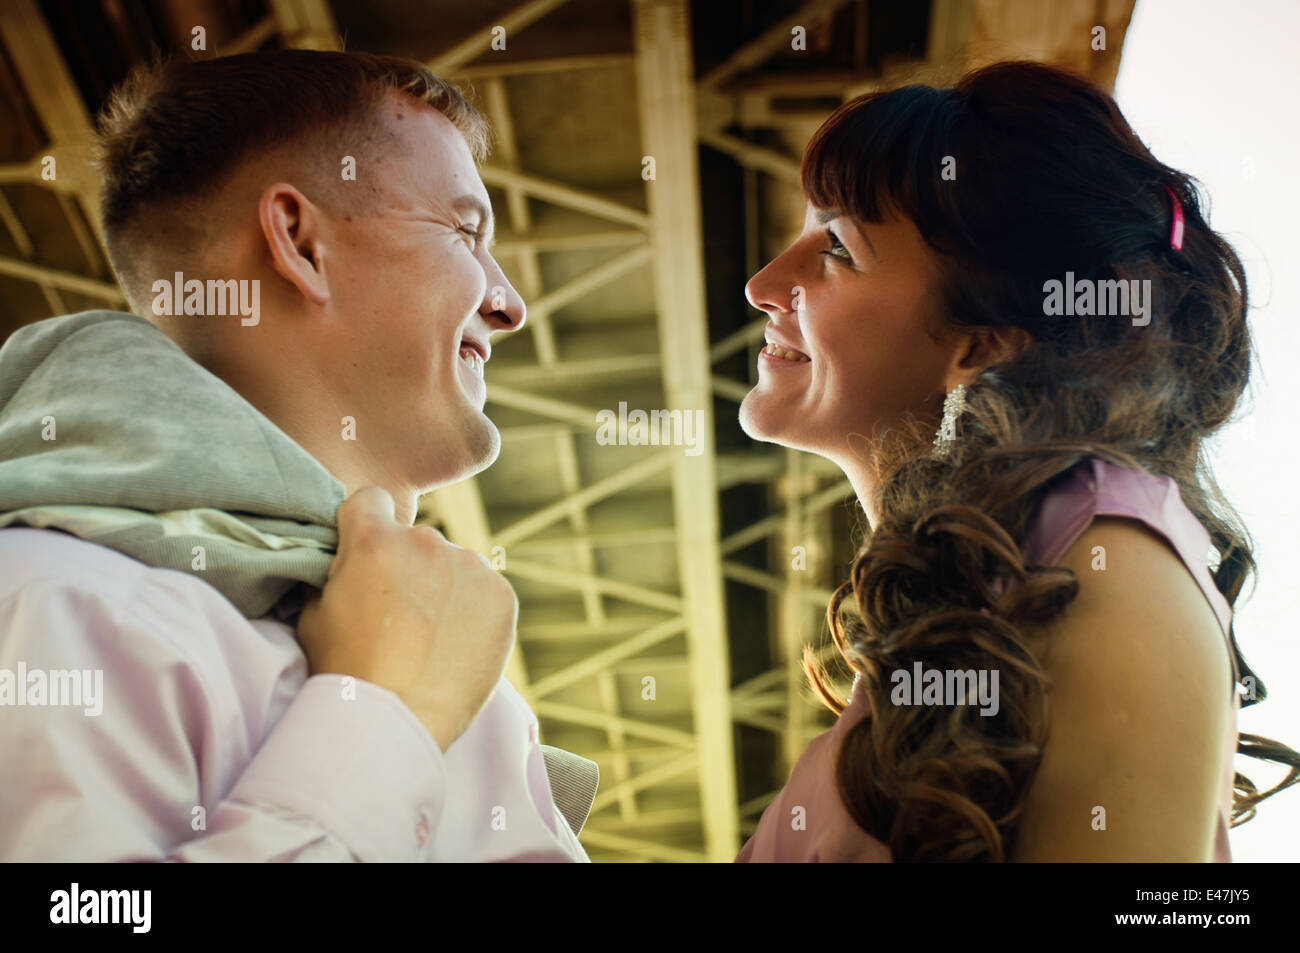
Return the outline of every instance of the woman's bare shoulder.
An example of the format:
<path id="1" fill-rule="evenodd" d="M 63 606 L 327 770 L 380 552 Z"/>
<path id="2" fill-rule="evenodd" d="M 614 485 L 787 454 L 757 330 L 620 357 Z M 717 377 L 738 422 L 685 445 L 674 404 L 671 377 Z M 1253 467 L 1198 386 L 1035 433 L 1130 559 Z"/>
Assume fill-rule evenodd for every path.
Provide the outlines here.
<path id="1" fill-rule="evenodd" d="M 1050 734 L 1018 836 L 1017 859 L 1060 860 L 1205 860 L 1211 856 L 1230 705 L 1230 661 L 1218 620 L 1190 572 L 1167 542 L 1139 521 L 1105 516 L 1094 521 L 1058 562 L 1076 573 L 1079 594 L 1060 616 L 1030 635 L 1030 647 L 1050 677 Z M 1097 808 L 1103 809 L 1106 828 L 1096 828 Z"/>

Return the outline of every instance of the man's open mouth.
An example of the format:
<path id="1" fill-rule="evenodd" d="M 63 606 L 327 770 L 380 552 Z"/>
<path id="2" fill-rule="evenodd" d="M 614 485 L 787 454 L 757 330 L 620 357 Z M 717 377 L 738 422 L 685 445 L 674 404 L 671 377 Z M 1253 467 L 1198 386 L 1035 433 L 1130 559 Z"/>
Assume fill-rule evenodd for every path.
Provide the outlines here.
<path id="1" fill-rule="evenodd" d="M 459 354 L 460 359 L 481 379 L 484 375 L 484 362 L 477 352 L 468 347 L 461 347 Z"/>
<path id="2" fill-rule="evenodd" d="M 459 350 L 459 358 L 480 378 L 484 378 L 484 366 L 487 359 L 487 355 L 476 342 L 468 341 L 462 341 Z"/>

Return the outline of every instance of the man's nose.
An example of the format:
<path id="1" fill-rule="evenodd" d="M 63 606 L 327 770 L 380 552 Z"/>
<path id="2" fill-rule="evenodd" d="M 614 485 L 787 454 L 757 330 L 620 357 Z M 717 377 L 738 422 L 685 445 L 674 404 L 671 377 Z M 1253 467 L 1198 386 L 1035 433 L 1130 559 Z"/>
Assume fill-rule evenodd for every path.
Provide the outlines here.
<path id="1" fill-rule="evenodd" d="M 526 306 L 522 298 L 506 277 L 495 260 L 485 253 L 484 268 L 487 279 L 486 291 L 478 312 L 484 317 L 492 331 L 516 331 L 523 327 L 526 322 Z"/>

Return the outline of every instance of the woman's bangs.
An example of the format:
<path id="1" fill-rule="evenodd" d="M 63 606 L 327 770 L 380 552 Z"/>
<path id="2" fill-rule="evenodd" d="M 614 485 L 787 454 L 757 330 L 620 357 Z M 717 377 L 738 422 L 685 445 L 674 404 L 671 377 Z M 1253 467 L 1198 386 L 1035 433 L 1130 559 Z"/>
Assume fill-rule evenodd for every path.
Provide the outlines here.
<path id="1" fill-rule="evenodd" d="M 801 166 L 801 184 L 808 199 L 816 208 L 841 209 L 863 222 L 878 223 L 901 216 L 918 221 L 924 204 L 919 193 L 918 173 L 925 156 L 930 154 L 929 165 L 935 165 L 935 174 L 926 178 L 938 180 L 937 158 L 923 145 L 929 142 L 928 129 L 915 127 L 924 120 L 916 100 L 906 89 L 887 93 L 871 94 L 843 105 L 826 120 L 808 144 Z"/>

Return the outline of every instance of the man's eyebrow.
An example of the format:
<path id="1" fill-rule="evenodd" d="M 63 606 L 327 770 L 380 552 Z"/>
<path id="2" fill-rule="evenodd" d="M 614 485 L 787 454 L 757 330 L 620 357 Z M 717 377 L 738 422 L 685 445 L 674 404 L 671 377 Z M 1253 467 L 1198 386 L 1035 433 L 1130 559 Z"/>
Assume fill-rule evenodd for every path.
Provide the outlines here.
<path id="1" fill-rule="evenodd" d="M 818 209 L 815 213 L 815 217 L 819 224 L 825 225 L 838 218 L 843 217 L 845 213 L 840 209 Z M 850 218 L 855 230 L 859 235 L 877 261 L 879 260 L 876 250 L 865 232 L 854 219 Z"/>
<path id="2" fill-rule="evenodd" d="M 479 218 L 483 234 L 488 236 L 490 245 L 495 239 L 495 221 L 492 209 L 477 196 L 470 194 L 465 194 L 452 201 L 452 207 L 459 211 L 466 211 L 476 214 Z"/>

